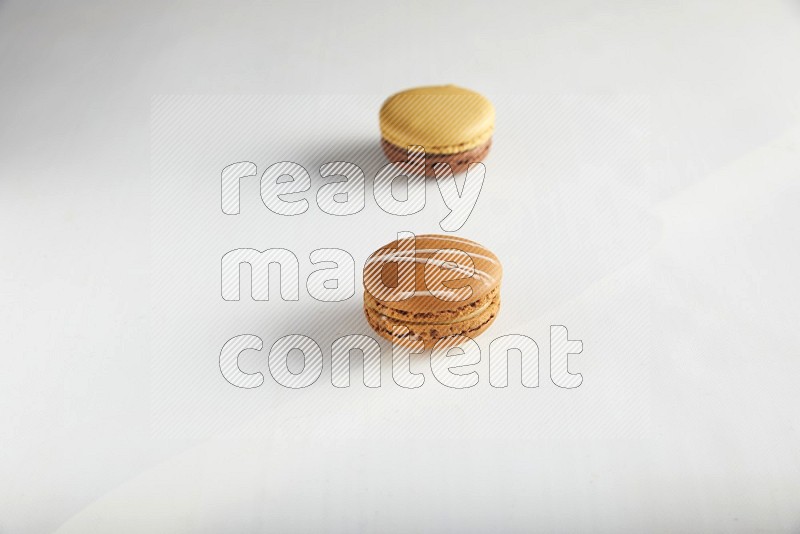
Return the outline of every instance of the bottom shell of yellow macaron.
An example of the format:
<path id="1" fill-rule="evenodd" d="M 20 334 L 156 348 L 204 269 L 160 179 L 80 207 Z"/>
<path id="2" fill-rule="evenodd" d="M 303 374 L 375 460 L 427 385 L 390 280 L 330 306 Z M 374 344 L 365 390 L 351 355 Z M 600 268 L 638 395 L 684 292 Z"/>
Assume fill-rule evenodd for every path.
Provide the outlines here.
<path id="1" fill-rule="evenodd" d="M 487 156 L 491 148 L 492 142 L 491 138 L 479 146 L 464 151 L 450 154 L 439 154 L 431 152 L 425 152 L 425 167 L 426 175 L 430 177 L 435 177 L 435 165 L 440 164 L 448 164 L 454 174 L 459 174 L 468 170 L 470 164 L 483 161 Z M 385 139 L 381 139 L 382 148 L 389 161 L 394 162 L 407 162 L 409 157 L 407 148 L 397 146 L 389 142 Z"/>

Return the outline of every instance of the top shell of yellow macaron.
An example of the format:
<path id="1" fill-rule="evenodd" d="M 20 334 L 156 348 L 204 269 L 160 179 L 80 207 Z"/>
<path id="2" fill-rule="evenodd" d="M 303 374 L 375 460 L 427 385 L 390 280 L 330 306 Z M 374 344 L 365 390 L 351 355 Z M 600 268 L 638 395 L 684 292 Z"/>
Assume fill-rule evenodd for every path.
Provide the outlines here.
<path id="1" fill-rule="evenodd" d="M 473 149 L 486 143 L 492 136 L 494 129 L 495 111 L 490 101 L 479 93 L 452 85 L 415 88 L 400 92 L 385 100 L 380 112 L 380 126 L 382 137 L 391 144 L 405 149 L 410 145 L 424 146 L 426 152 L 438 154 L 455 154 Z"/>

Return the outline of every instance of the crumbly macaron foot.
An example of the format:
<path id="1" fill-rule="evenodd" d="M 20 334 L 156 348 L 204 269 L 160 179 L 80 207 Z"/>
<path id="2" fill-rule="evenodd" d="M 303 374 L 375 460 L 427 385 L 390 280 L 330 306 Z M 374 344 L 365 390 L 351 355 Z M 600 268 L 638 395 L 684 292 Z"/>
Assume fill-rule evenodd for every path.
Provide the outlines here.
<path id="1" fill-rule="evenodd" d="M 499 313 L 500 305 L 500 295 L 496 294 L 487 306 L 478 314 L 459 321 L 443 323 L 408 322 L 381 314 L 374 309 L 365 306 L 364 311 L 368 322 L 373 329 L 384 338 L 397 344 L 407 346 L 412 345 L 417 338 L 423 341 L 425 349 L 431 349 L 440 339 L 454 335 L 463 335 L 473 338 L 484 332 L 493 322 Z M 406 327 L 402 334 L 395 338 L 393 332 L 396 327 Z"/>
<path id="2" fill-rule="evenodd" d="M 374 311 L 378 314 L 400 322 L 419 323 L 442 323 L 459 321 L 482 310 L 499 295 L 499 286 L 488 293 L 470 302 L 458 303 L 453 303 L 453 307 L 440 310 L 432 310 L 424 308 L 417 310 L 398 309 L 389 302 L 385 303 L 380 301 L 365 291 L 364 296 L 364 306 Z"/>

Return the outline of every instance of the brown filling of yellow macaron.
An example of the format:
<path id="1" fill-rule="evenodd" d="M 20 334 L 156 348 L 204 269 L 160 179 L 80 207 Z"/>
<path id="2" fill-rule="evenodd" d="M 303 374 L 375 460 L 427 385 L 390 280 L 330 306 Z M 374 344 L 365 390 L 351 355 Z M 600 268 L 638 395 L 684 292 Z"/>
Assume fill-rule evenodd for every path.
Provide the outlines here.
<path id="1" fill-rule="evenodd" d="M 435 176 L 436 164 L 446 164 L 450 166 L 451 170 L 454 174 L 459 174 L 468 170 L 470 164 L 482 161 L 487 155 L 491 147 L 492 142 L 491 138 L 483 144 L 463 152 L 448 154 L 425 153 L 425 158 L 426 174 L 431 177 Z M 389 161 L 394 162 L 404 162 L 408 161 L 408 154 L 407 149 L 392 144 L 385 139 L 381 139 L 382 148 Z"/>

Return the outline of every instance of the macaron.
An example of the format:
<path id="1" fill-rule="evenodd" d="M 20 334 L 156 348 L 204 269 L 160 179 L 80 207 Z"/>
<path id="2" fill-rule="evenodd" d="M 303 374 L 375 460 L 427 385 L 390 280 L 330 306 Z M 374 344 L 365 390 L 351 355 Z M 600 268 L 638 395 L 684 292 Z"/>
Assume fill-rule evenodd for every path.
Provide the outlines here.
<path id="1" fill-rule="evenodd" d="M 499 259 L 485 247 L 469 239 L 445 235 L 415 235 L 409 234 L 382 247 L 369 256 L 364 267 L 364 310 L 368 323 L 381 336 L 400 345 L 412 345 L 418 338 L 429 349 L 440 339 L 455 335 L 478 336 L 490 326 L 499 312 L 502 269 Z"/>
<path id="2" fill-rule="evenodd" d="M 420 146 L 424 148 L 428 176 L 434 176 L 434 165 L 438 163 L 448 163 L 455 174 L 466 171 L 471 163 L 483 161 L 490 149 L 494 130 L 495 114 L 494 107 L 488 99 L 476 92 L 452 85 L 413 88 L 398 93 L 386 99 L 380 111 L 380 129 L 382 137 L 382 148 L 391 162 L 407 161 L 409 146 Z"/>

